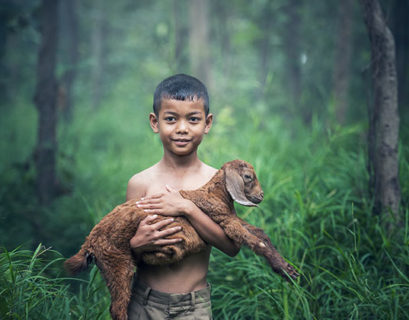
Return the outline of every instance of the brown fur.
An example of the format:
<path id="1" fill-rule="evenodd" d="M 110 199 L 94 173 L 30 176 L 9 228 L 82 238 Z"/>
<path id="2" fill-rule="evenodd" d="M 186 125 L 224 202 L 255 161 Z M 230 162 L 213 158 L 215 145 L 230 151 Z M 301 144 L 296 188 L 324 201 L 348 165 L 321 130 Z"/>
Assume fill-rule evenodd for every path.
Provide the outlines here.
<path id="1" fill-rule="evenodd" d="M 183 238 L 182 242 L 176 244 L 164 246 L 160 251 L 152 252 L 139 252 L 133 255 L 129 242 L 134 235 L 141 220 L 148 216 L 143 210 L 136 207 L 134 199 L 118 206 L 101 220 L 92 230 L 78 253 L 65 262 L 65 267 L 69 272 L 74 273 L 84 270 L 93 257 L 106 282 L 111 295 L 111 314 L 113 319 L 127 319 L 127 308 L 131 294 L 131 282 L 135 266 L 140 258 L 146 263 L 155 265 L 170 264 L 181 260 L 186 256 L 203 250 L 206 245 L 185 217 L 176 217 L 174 222 L 170 226 L 183 225 L 182 231 L 170 236 L 170 238 Z M 236 216 L 233 201 L 249 206 L 254 206 L 263 200 L 263 193 L 255 174 L 252 166 L 243 160 L 235 160 L 225 164 L 205 186 L 193 191 L 179 191 L 183 197 L 190 200 L 222 227 L 227 236 L 233 240 L 237 246 L 247 245 L 256 253 L 265 257 L 274 271 L 278 273 L 286 279 L 290 277 L 294 279 L 298 278 L 298 273 L 280 256 L 263 230 L 249 224 Z M 158 217 L 159 220 L 167 217 Z"/>

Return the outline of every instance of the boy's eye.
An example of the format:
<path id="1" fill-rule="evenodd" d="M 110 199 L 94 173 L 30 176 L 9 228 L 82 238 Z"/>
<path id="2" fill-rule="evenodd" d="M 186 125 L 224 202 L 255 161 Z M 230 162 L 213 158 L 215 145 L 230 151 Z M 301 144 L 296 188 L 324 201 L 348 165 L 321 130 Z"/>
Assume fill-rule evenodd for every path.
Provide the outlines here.
<path id="1" fill-rule="evenodd" d="M 172 116 L 167 116 L 169 117 L 165 117 L 165 121 L 169 122 L 173 122 L 177 119 L 176 118 Z"/>
<path id="2" fill-rule="evenodd" d="M 198 117 L 191 117 L 189 120 L 189 121 L 194 122 L 199 122 L 200 120 L 200 118 Z"/>

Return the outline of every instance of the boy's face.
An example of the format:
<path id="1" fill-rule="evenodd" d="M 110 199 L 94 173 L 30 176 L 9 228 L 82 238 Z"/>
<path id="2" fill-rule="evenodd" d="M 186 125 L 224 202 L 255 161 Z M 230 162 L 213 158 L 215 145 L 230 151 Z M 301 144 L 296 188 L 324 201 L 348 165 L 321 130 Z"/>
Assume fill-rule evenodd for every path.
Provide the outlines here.
<path id="1" fill-rule="evenodd" d="M 158 117 L 153 113 L 150 114 L 150 123 L 154 132 L 159 134 L 165 150 L 179 156 L 188 155 L 197 150 L 198 146 L 201 142 L 204 134 L 208 133 L 211 127 L 213 118 L 212 114 L 205 115 L 203 99 L 196 99 L 192 101 L 183 101 L 172 99 L 162 99 Z"/>

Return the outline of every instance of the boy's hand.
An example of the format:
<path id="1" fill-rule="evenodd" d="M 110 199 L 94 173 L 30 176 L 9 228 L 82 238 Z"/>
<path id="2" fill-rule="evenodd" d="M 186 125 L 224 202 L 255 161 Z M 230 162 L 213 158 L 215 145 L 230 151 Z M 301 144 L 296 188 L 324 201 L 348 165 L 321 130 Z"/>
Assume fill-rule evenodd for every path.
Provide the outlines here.
<path id="1" fill-rule="evenodd" d="M 141 208 L 148 213 L 153 213 L 168 216 L 178 216 L 185 215 L 190 209 L 192 205 L 194 205 L 191 201 L 186 199 L 181 196 L 179 192 L 166 185 L 166 189 L 167 193 L 163 193 L 144 198 L 137 202 L 136 201 L 136 205 Z"/>
<path id="2" fill-rule="evenodd" d="M 149 215 L 141 221 L 136 232 L 134 236 L 130 241 L 130 245 L 132 249 L 142 250 L 150 248 L 154 250 L 155 246 L 162 246 L 177 243 L 183 240 L 179 238 L 173 239 L 166 239 L 166 237 L 180 231 L 182 229 L 180 226 L 174 227 L 167 229 L 161 230 L 174 221 L 174 219 L 170 218 L 171 219 L 161 220 L 155 223 L 151 223 L 157 218 L 157 215 Z"/>

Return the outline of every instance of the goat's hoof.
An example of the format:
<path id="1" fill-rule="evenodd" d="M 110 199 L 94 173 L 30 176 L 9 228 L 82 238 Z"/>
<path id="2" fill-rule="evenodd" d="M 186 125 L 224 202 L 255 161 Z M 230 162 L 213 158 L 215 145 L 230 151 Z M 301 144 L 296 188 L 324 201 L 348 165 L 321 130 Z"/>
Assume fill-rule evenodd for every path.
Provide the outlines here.
<path id="1" fill-rule="evenodd" d="M 287 275 L 290 278 L 294 280 L 295 280 L 299 277 L 299 273 L 290 265 L 288 264 L 286 269 Z"/>
<path id="2" fill-rule="evenodd" d="M 280 273 L 281 275 L 286 281 L 291 282 L 291 278 L 292 280 L 296 280 L 299 276 L 299 273 L 289 264 L 285 264 L 287 265 L 283 266 Z"/>

